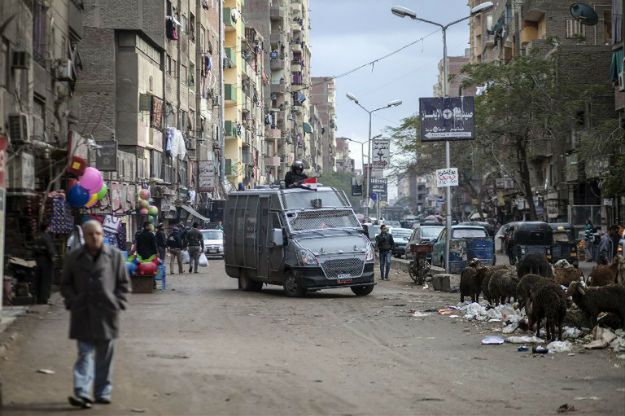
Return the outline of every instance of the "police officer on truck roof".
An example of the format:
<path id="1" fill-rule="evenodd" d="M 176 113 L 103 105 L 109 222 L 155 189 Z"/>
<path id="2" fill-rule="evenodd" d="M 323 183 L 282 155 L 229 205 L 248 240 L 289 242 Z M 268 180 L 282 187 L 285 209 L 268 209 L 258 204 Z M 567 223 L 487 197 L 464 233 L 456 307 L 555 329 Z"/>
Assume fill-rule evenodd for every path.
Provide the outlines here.
<path id="1" fill-rule="evenodd" d="M 296 160 L 292 165 L 290 171 L 286 173 L 285 180 L 285 185 L 287 188 L 297 186 L 301 184 L 304 180 L 309 177 L 304 173 L 304 163 L 300 160 Z"/>

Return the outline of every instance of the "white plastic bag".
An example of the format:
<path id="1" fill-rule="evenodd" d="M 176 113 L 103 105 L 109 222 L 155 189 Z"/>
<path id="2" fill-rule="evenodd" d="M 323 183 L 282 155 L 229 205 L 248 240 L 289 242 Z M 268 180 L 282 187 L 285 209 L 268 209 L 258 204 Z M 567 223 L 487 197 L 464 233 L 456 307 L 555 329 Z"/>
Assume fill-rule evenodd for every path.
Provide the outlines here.
<path id="1" fill-rule="evenodd" d="M 183 264 L 189 264 L 190 262 L 190 256 L 188 250 L 181 250 L 181 256 Z"/>
<path id="2" fill-rule="evenodd" d="M 202 253 L 199 258 L 199 260 L 198 262 L 200 267 L 207 267 L 208 265 L 208 260 L 205 254 L 203 253 Z"/>

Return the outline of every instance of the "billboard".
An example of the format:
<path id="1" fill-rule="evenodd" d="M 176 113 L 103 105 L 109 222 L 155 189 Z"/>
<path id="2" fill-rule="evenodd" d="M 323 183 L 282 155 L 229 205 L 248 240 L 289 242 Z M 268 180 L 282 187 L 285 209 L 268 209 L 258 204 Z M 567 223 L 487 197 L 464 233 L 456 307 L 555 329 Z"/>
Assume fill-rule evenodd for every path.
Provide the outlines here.
<path id="1" fill-rule="evenodd" d="M 372 141 L 372 169 L 375 171 L 380 171 L 385 169 L 390 166 L 390 139 L 376 139 Z"/>
<path id="2" fill-rule="evenodd" d="M 426 142 L 455 140 L 470 140 L 474 139 L 474 97 L 468 96 L 467 97 L 423 98 L 419 98 L 419 108 L 421 141 Z"/>

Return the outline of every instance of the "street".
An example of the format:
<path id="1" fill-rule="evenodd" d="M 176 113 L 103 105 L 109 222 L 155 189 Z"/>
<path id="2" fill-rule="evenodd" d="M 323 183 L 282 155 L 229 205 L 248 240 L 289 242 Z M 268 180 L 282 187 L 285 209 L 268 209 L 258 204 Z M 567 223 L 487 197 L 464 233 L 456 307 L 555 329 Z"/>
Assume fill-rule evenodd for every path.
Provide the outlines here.
<path id="1" fill-rule="evenodd" d="M 411 310 L 421 311 L 457 303 L 458 294 L 444 294 L 413 286 L 405 274 L 392 271 L 390 282 L 381 282 L 369 297 L 357 298 L 348 290 L 318 292 L 303 298 L 285 298 L 280 287 L 270 287 L 261 293 L 238 292 L 236 280 L 225 277 L 222 260 L 212 260 L 207 273 L 170 276 L 166 292 L 132 295 L 129 310 L 122 315 L 122 337 L 117 345 L 112 405 L 97 405 L 90 411 L 99 414 L 226 414 L 230 415 L 353 414 L 387 415 L 396 414 L 554 414 L 559 406 L 568 402 L 582 414 L 624 414 L 625 404 L 623 362 L 606 350 L 583 353 L 538 355 L 516 352 L 516 345 L 480 346 L 480 339 L 490 333 L 472 323 L 431 314 L 422 318 L 411 317 Z M 71 369 L 75 356 L 75 343 L 67 339 L 68 315 L 57 296 L 53 306 L 36 307 L 7 331 L 18 334 L 0 364 L 3 386 L 4 415 L 49 414 L 75 414 L 76 410 L 67 405 L 67 396 L 71 394 Z M 37 373 L 39 369 L 54 370 L 54 374 Z"/>

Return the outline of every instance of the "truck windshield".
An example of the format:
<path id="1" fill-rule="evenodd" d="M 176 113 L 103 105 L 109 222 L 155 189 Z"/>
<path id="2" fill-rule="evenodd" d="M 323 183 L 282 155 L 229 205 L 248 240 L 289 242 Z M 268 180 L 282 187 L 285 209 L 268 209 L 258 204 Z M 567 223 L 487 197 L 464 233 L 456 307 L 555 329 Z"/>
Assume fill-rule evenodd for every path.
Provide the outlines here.
<path id="1" fill-rule="evenodd" d="M 351 210 L 313 210 L 286 214 L 292 231 L 318 230 L 322 229 L 343 228 L 361 228 L 360 224 Z"/>
<path id="2" fill-rule="evenodd" d="M 313 201 L 317 200 L 321 200 L 321 208 L 340 207 L 344 207 L 346 206 L 336 192 L 332 191 L 320 191 L 316 192 L 312 191 L 305 191 L 301 192 L 285 192 L 283 195 L 283 200 L 286 210 L 309 209 L 313 208 Z"/>

